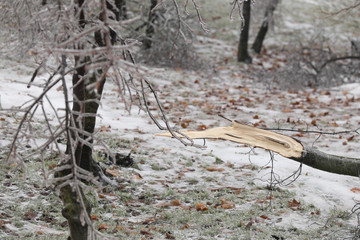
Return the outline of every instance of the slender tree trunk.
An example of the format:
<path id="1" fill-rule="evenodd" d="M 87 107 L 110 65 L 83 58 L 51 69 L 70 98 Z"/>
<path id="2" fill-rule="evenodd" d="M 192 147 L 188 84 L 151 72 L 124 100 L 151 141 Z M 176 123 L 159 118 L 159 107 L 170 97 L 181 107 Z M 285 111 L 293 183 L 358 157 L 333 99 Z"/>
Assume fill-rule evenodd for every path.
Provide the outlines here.
<path id="1" fill-rule="evenodd" d="M 127 15 L 126 0 L 115 0 L 115 6 L 116 6 L 118 10 L 118 14 L 117 18 L 118 22 L 119 20 L 123 20 L 127 19 Z"/>
<path id="2" fill-rule="evenodd" d="M 156 0 L 151 0 L 151 4 L 149 14 L 148 21 L 146 25 L 146 28 L 145 33 L 146 37 L 143 42 L 143 45 L 145 49 L 147 49 L 151 48 L 152 42 L 152 38 L 155 32 L 155 29 L 156 21 L 158 17 L 156 11 L 153 11 L 153 10 L 158 3 L 158 1 Z"/>
<path id="3" fill-rule="evenodd" d="M 96 121 L 95 115 L 97 112 L 99 106 L 98 102 L 100 100 L 105 80 L 104 78 L 96 92 L 95 91 L 87 89 L 87 85 L 97 82 L 99 76 L 101 75 L 102 71 L 98 69 L 97 73 L 94 72 L 91 76 L 87 76 L 88 74 L 84 66 L 81 66 L 73 76 L 73 94 L 74 98 L 72 112 L 75 122 L 75 126 L 71 126 L 79 131 L 77 135 L 73 132 L 70 137 L 77 143 L 74 154 L 77 165 L 95 175 L 99 175 L 100 173 L 99 167 L 92 156 L 92 147 L 75 140 L 79 137 L 91 144 L 92 142 L 91 136 L 94 132 Z M 63 216 L 68 220 L 70 231 L 71 240 L 86 240 L 88 236 L 89 227 L 87 223 L 82 220 L 82 214 L 83 208 L 75 191 L 69 186 L 61 188 L 61 198 L 64 204 L 64 208 L 62 212 Z M 80 188 L 81 195 L 86 207 L 87 214 L 91 214 L 91 208 L 86 197 Z M 75 66 L 79 66 L 90 59 L 87 57 L 83 58 L 75 57 Z M 71 174 L 68 170 L 61 172 L 59 176 L 64 176 Z M 71 154 L 71 148 L 68 144 L 67 153 Z"/>
<path id="4" fill-rule="evenodd" d="M 106 0 L 106 5 L 107 9 L 114 13 L 116 20 L 118 21 L 127 19 L 127 14 L 126 1 L 124 0 L 115 0 L 115 6 L 114 6 L 107 1 Z"/>
<path id="5" fill-rule="evenodd" d="M 87 56 L 83 57 L 75 56 L 75 64 L 76 72 L 74 72 L 72 80 L 73 88 L 73 105 L 71 113 L 74 121 L 69 124 L 72 128 L 70 136 L 67 137 L 73 140 L 68 142 L 66 153 L 71 155 L 73 150 L 75 159 L 76 165 L 96 175 L 100 174 L 99 168 L 92 156 L 92 135 L 94 132 L 96 120 L 96 114 L 99 106 L 99 102 L 102 94 L 104 84 L 106 79 L 104 78 L 97 87 L 96 90 L 87 88 L 90 84 L 97 83 L 103 72 L 100 68 L 92 73 L 87 72 L 86 64 L 90 64 L 91 57 Z M 61 198 L 64 204 L 64 208 L 62 212 L 63 216 L 68 220 L 70 231 L 70 236 L 71 240 L 88 240 L 89 227 L 82 217 L 84 209 L 81 204 L 79 198 L 79 194 L 81 195 L 88 215 L 91 213 L 91 208 L 89 203 L 81 189 L 76 192 L 68 185 L 61 189 Z M 79 27 L 84 30 L 86 24 L 84 10 L 79 13 Z M 98 31 L 95 35 L 95 41 L 98 46 L 104 46 L 104 41 Z M 70 169 L 57 173 L 58 177 L 74 174 Z M 78 0 L 78 10 L 84 4 L 84 0 Z M 78 143 L 74 146 L 70 146 L 71 142 Z M 88 144 L 82 143 L 87 142 Z"/>
<path id="6" fill-rule="evenodd" d="M 252 46 L 253 50 L 257 53 L 260 53 L 261 51 L 262 45 L 268 30 L 269 24 L 272 19 L 273 15 L 273 13 L 275 10 L 279 0 L 271 0 L 266 8 L 265 13 L 264 19 L 258 33 L 254 42 Z"/>
<path id="7" fill-rule="evenodd" d="M 243 12 L 244 24 L 241 31 L 240 36 L 240 38 L 238 48 L 238 53 L 237 58 L 238 62 L 252 63 L 252 59 L 248 53 L 248 42 L 249 34 L 250 22 L 251 6 L 251 2 L 252 1 L 248 0 L 244 2 L 243 3 Z"/>
<path id="8" fill-rule="evenodd" d="M 75 62 L 76 72 L 74 72 L 72 81 L 73 83 L 73 99 L 74 97 L 72 112 L 73 119 L 75 120 L 75 127 L 70 120 L 70 126 L 76 130 L 71 130 L 68 139 L 66 153 L 69 154 L 70 158 L 75 157 L 75 161 L 78 166 L 85 163 L 84 159 L 82 159 L 83 151 L 82 144 L 76 140 L 76 131 L 77 129 L 81 130 L 82 125 L 80 121 L 83 108 L 82 104 L 85 96 L 84 90 L 85 88 L 85 83 L 83 79 L 86 74 L 85 66 L 79 66 L 88 60 L 85 58 L 75 57 Z M 71 186 L 68 185 L 60 189 L 61 193 L 60 197 L 64 205 L 62 212 L 62 214 L 68 221 L 70 232 L 70 240 L 88 240 L 89 225 L 83 220 L 82 213 L 84 210 L 79 200 L 79 196 Z M 85 26 L 85 16 L 83 10 L 80 11 L 78 25 L 83 30 Z M 90 214 L 91 208 L 86 198 L 81 189 L 80 188 L 80 193 L 83 197 L 83 201 L 86 207 L 87 214 Z M 73 173 L 71 169 L 67 169 L 57 173 L 57 177 L 63 177 Z M 82 5 L 84 4 L 84 0 L 77 0 L 77 9 L 81 9 Z M 71 142 L 77 142 L 77 146 L 70 146 Z M 72 154 L 73 148 L 75 148 L 74 156 Z M 69 141 L 70 137 L 74 141 Z"/>
<path id="9" fill-rule="evenodd" d="M 85 159 L 84 156 L 89 155 L 88 149 L 84 149 L 83 144 L 77 140 L 76 131 L 79 130 L 83 130 L 82 126 L 84 126 L 81 120 L 81 114 L 84 108 L 83 103 L 85 95 L 84 92 L 85 85 L 82 79 L 86 75 L 85 66 L 79 67 L 84 60 L 79 57 L 75 57 L 75 66 L 79 66 L 73 76 L 73 94 L 74 98 L 72 110 L 72 116 L 75 121 L 75 126 L 70 123 L 72 129 L 68 137 L 68 142 L 66 152 L 70 157 L 75 156 L 75 164 L 79 166 L 84 165 L 81 167 L 87 170 L 89 158 Z M 83 220 L 82 213 L 84 210 L 80 202 L 77 192 L 68 185 L 65 186 L 61 188 L 60 193 L 61 191 L 60 197 L 63 203 L 64 207 L 61 214 L 67 219 L 70 231 L 70 240 L 88 240 L 89 225 Z M 82 196 L 88 214 L 91 214 L 91 206 L 80 188 L 80 193 Z M 56 173 L 56 177 L 63 177 L 73 173 L 71 169 L 67 169 Z M 71 142 L 77 142 L 76 146 L 70 146 Z M 78 134 L 80 138 L 83 138 L 83 134 L 79 131 Z M 74 151 L 74 155 L 72 155 L 72 151 Z"/>
<path id="10" fill-rule="evenodd" d="M 102 75 L 102 70 L 100 69 L 90 75 L 90 77 L 84 66 L 78 68 L 77 73 L 73 75 L 73 93 L 74 99 L 72 112 L 76 124 L 75 128 L 84 131 L 83 135 L 80 131 L 78 134 L 81 138 L 85 140 L 90 144 L 94 141 L 90 138 L 94 132 L 96 121 L 96 114 L 99 107 L 98 101 L 100 101 L 104 84 L 106 80 L 104 77 L 96 91 L 87 88 L 89 85 L 98 82 L 98 77 Z M 76 146 L 75 153 L 76 161 L 77 165 L 84 169 L 97 175 L 98 175 L 98 168 L 96 163 L 92 156 L 92 147 L 86 144 L 80 143 Z M 78 66 L 83 64 L 90 59 L 86 57 L 82 59 L 77 57 L 75 60 L 75 65 Z M 87 116 L 82 116 L 84 114 Z"/>

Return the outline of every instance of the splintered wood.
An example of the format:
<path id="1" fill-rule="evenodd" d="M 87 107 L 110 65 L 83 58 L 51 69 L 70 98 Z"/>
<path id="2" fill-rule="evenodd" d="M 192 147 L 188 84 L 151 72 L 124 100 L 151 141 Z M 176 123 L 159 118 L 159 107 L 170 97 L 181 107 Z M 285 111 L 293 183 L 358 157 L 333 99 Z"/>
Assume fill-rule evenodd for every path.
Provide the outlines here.
<path id="1" fill-rule="evenodd" d="M 290 158 L 301 158 L 304 148 L 302 144 L 293 138 L 285 135 L 266 130 L 261 129 L 246 125 L 233 121 L 232 126 L 222 127 L 213 128 L 202 131 L 183 131 L 182 133 L 190 138 L 195 139 L 220 139 L 232 141 L 237 143 L 246 144 L 255 147 L 261 148 L 275 152 L 285 157 Z M 167 132 L 165 133 L 159 134 L 156 136 L 162 136 L 171 137 L 171 133 Z M 179 135 L 178 135 L 178 137 L 184 137 Z"/>

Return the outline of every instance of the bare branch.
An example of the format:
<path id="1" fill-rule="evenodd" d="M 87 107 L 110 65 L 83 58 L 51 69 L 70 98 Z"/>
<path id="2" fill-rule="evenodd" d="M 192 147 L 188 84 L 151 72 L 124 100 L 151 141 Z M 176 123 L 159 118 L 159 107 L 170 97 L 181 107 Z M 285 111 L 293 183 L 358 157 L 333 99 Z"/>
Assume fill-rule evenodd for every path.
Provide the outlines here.
<path id="1" fill-rule="evenodd" d="M 347 7 L 345 7 L 333 12 L 329 12 L 323 11 L 322 12 L 330 16 L 333 16 L 338 15 L 342 13 L 347 13 L 351 11 L 360 6 L 360 1 L 357 1 L 357 2 Z"/>

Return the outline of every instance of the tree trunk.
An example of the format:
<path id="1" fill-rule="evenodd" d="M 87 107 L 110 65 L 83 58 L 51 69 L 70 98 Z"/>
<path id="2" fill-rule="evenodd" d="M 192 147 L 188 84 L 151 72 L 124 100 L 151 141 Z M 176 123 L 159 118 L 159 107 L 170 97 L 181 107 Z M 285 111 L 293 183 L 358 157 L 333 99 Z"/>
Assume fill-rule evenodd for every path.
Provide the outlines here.
<path id="1" fill-rule="evenodd" d="M 244 21 L 242 29 L 240 34 L 240 38 L 238 46 L 238 51 L 237 58 L 238 62 L 243 62 L 251 64 L 252 63 L 252 59 L 248 53 L 248 40 L 249 36 L 250 20 L 251 6 L 251 2 L 252 1 L 248 0 L 243 2 L 243 19 Z"/>
<path id="2" fill-rule="evenodd" d="M 118 20 L 123 20 L 127 19 L 127 15 L 126 0 L 115 0 L 115 6 L 117 7 L 118 11 L 117 20 L 120 21 Z"/>
<path id="3" fill-rule="evenodd" d="M 77 67 L 77 71 L 73 76 L 73 94 L 74 98 L 72 112 L 75 123 L 74 129 L 80 130 L 77 135 L 73 131 L 70 137 L 75 141 L 78 136 L 79 137 L 90 144 L 94 141 L 90 137 L 94 132 L 96 121 L 96 114 L 99 106 L 98 101 L 100 101 L 105 79 L 102 81 L 97 89 L 97 93 L 93 90 L 86 89 L 88 85 L 97 82 L 102 71 L 97 69 L 97 73 L 94 72 L 90 77 L 84 66 Z M 89 225 L 81 219 L 81 212 L 83 209 L 79 201 L 78 195 L 70 186 L 66 186 L 61 189 L 61 198 L 64 204 L 64 208 L 62 212 L 63 216 L 68 220 L 70 231 L 70 236 L 72 240 L 86 240 L 88 236 Z M 74 153 L 76 164 L 82 168 L 92 173 L 96 176 L 100 176 L 100 169 L 92 156 L 92 147 L 77 140 Z M 86 197 L 80 188 L 80 193 L 85 204 L 87 213 L 90 214 L 91 208 Z M 78 66 L 88 61 L 88 57 L 83 58 L 75 57 L 75 66 Z M 72 173 L 68 170 L 65 170 L 58 174 L 56 177 L 65 176 Z M 72 149 L 69 141 L 66 152 L 67 154 L 71 154 Z"/>
<path id="4" fill-rule="evenodd" d="M 112 12 L 114 13 L 115 17 L 116 20 L 118 21 L 127 19 L 127 15 L 126 2 L 125 0 L 115 0 L 115 6 L 114 6 L 107 1 L 106 2 L 106 8 Z"/>
<path id="5" fill-rule="evenodd" d="M 309 166 L 318 169 L 332 173 L 340 174 L 358 177 L 360 172 L 360 159 L 337 156 L 322 152 L 309 147 L 302 143 L 298 140 L 288 136 L 270 131 L 248 126 L 234 121 L 232 126 L 212 128 L 204 131 L 187 131 L 182 133 L 193 139 L 203 139 L 207 138 L 229 140 L 235 142 L 249 145 L 269 150 L 277 153 L 287 158 L 291 159 Z M 167 132 L 157 136 L 164 136 L 171 137 L 171 134 Z"/>
<path id="6" fill-rule="evenodd" d="M 75 127 L 71 120 L 69 125 L 75 130 L 69 130 L 68 142 L 66 152 L 68 154 L 75 157 L 75 162 L 78 166 L 87 164 L 88 159 L 83 159 L 82 156 L 86 153 L 86 149 L 83 153 L 83 145 L 78 141 L 77 146 L 70 146 L 71 142 L 76 142 L 76 130 L 82 130 L 81 115 L 83 111 L 83 103 L 85 96 L 85 81 L 82 80 L 86 74 L 86 70 L 85 66 L 79 66 L 88 60 L 88 57 L 82 58 L 78 56 L 75 59 L 75 65 L 76 71 L 74 72 L 72 80 L 73 84 L 73 106 L 71 114 L 75 122 Z M 89 227 L 82 217 L 82 212 L 84 210 L 79 200 L 78 194 L 71 186 L 67 185 L 60 189 L 61 194 L 60 197 L 64 205 L 62 212 L 62 214 L 68 221 L 70 232 L 70 240 L 87 240 L 88 238 Z M 78 23 L 80 28 L 83 30 L 86 24 L 84 10 L 79 11 L 79 18 Z M 63 177 L 73 173 L 71 168 L 56 173 L 56 177 Z M 86 198 L 81 189 L 79 194 L 83 195 L 83 200 L 86 206 L 87 213 L 90 214 L 91 208 Z M 84 0 L 77 0 L 77 9 L 82 9 L 82 6 L 84 4 Z M 79 132 L 80 138 L 83 135 Z M 71 137 L 73 141 L 69 141 Z M 74 151 L 74 155 L 72 155 L 72 151 Z"/>
<path id="7" fill-rule="evenodd" d="M 152 38 L 155 32 L 155 27 L 157 18 L 158 18 L 157 14 L 155 10 L 153 10 L 158 3 L 158 1 L 156 0 L 151 0 L 151 4 L 148 19 L 148 23 L 147 21 L 145 33 L 146 37 L 143 42 L 143 45 L 145 49 L 147 49 L 151 48 L 152 42 Z"/>
<path id="8" fill-rule="evenodd" d="M 266 34 L 268 30 L 269 24 L 272 19 L 273 15 L 273 13 L 275 10 L 279 0 L 271 0 L 266 8 L 265 13 L 264 19 L 258 33 L 254 42 L 252 46 L 252 48 L 256 53 L 260 53 L 261 51 L 262 45 L 265 38 Z"/>
<path id="9" fill-rule="evenodd" d="M 86 64 L 90 64 L 90 56 L 81 57 L 76 55 L 75 60 L 75 66 L 76 70 L 73 74 L 72 82 L 73 86 L 73 105 L 71 113 L 75 122 L 70 122 L 71 129 L 68 138 L 73 140 L 68 142 L 66 153 L 75 157 L 75 163 L 83 169 L 93 173 L 100 176 L 100 171 L 99 167 L 92 156 L 92 135 L 94 132 L 96 121 L 96 116 L 105 81 L 105 77 L 100 83 L 98 78 L 102 75 L 103 70 L 99 69 L 90 74 L 87 68 Z M 64 217 L 68 220 L 70 231 L 70 236 L 71 240 L 87 240 L 90 226 L 84 221 L 82 212 L 84 210 L 80 201 L 80 194 L 85 206 L 88 216 L 92 209 L 80 187 L 76 192 L 69 184 L 61 189 L 61 196 L 64 206 L 62 213 Z M 101 46 L 105 45 L 104 40 L 100 32 L 96 32 L 94 37 L 96 45 Z M 79 15 L 79 27 L 84 30 L 86 23 L 84 13 L 82 9 Z M 73 174 L 70 169 L 57 173 L 57 177 L 67 176 L 65 175 Z M 87 88 L 89 85 L 97 83 L 96 90 Z M 78 10 L 82 7 L 84 0 L 78 0 Z M 70 146 L 71 142 L 78 143 L 74 146 Z M 88 144 L 82 143 L 80 140 L 87 142 Z M 71 154 L 73 150 L 74 155 Z"/>
<path id="10" fill-rule="evenodd" d="M 73 93 L 74 99 L 72 113 L 73 111 L 73 117 L 75 121 L 75 128 L 84 131 L 86 134 L 78 133 L 79 136 L 90 144 L 94 141 L 90 138 L 94 132 L 96 121 L 96 114 L 99 106 L 98 102 L 100 101 L 104 85 L 106 78 L 103 79 L 96 92 L 92 89 L 86 89 L 89 85 L 98 82 L 98 77 L 102 75 L 102 70 L 98 70 L 90 76 L 86 76 L 90 73 L 86 72 L 85 66 L 83 66 L 78 68 L 77 72 L 73 76 Z M 98 175 L 98 168 L 96 163 L 92 156 L 92 150 L 91 146 L 80 143 L 76 146 L 75 153 L 76 161 L 77 165 L 86 170 L 95 174 L 93 175 Z M 76 56 L 75 65 L 78 66 L 87 62 L 89 58 L 85 57 L 83 60 Z M 85 114 L 85 117 L 80 115 Z"/>
<path id="11" fill-rule="evenodd" d="M 80 203 L 77 195 L 69 185 L 67 185 L 61 189 L 61 198 L 64 204 L 64 207 L 62 211 L 62 215 L 67 219 L 70 231 L 70 240 L 87 240 L 88 238 L 89 227 L 86 223 L 82 218 L 82 213 L 83 209 Z M 85 204 L 86 210 L 88 215 L 90 215 L 91 211 L 90 205 L 82 191 L 81 192 Z"/>
<path id="12" fill-rule="evenodd" d="M 265 37 L 268 30 L 268 22 L 264 20 L 261 26 L 254 42 L 252 46 L 252 48 L 255 52 L 259 54 L 261 51 L 262 45 Z"/>

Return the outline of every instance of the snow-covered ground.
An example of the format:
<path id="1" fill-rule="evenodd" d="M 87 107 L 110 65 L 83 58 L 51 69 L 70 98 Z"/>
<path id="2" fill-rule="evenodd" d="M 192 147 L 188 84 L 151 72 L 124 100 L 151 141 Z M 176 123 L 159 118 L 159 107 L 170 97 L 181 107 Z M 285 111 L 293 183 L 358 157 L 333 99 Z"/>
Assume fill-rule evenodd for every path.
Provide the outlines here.
<path id="1" fill-rule="evenodd" d="M 114 176 L 126 191 L 117 193 L 99 192 L 97 198 L 100 203 L 94 210 L 95 225 L 106 224 L 108 232 L 114 232 L 120 236 L 165 238 L 171 236 L 181 239 L 215 238 L 222 239 L 240 238 L 263 239 L 272 236 L 296 239 L 319 239 L 352 235 L 357 225 L 356 214 L 349 215 L 352 209 L 360 198 L 359 178 L 334 174 L 303 166 L 301 173 L 294 182 L 270 192 L 267 187 L 271 180 L 271 169 L 278 180 L 285 179 L 299 168 L 299 163 L 276 155 L 272 164 L 269 152 L 225 141 L 206 141 L 206 149 L 187 147 L 175 140 L 155 136 L 160 132 L 146 115 L 135 107 L 129 115 L 116 92 L 116 85 L 110 82 L 106 86 L 100 111 L 102 118 L 97 120 L 97 128 L 104 130 L 101 134 L 115 152 L 127 153 L 131 152 L 139 168 L 122 169 L 112 166 L 113 170 L 119 173 Z M 150 79 L 157 87 L 161 99 L 172 122 L 185 130 L 229 125 L 218 114 L 252 125 L 263 127 L 297 128 L 328 131 L 355 130 L 360 122 L 360 84 L 356 83 L 330 89 L 311 89 L 295 91 L 271 90 L 264 88 L 260 82 L 249 78 L 241 65 L 220 66 L 215 73 L 149 68 Z M 35 162 L 28 166 L 26 179 L 11 165 L 7 172 L 3 173 L 1 203 L 3 237 L 14 235 L 32 238 L 53 235 L 62 239 L 66 236 L 64 220 L 60 215 L 61 204 L 51 192 L 40 196 L 45 207 L 57 202 L 57 206 L 53 210 L 39 206 L 37 195 L 42 192 L 41 178 Z M 32 69 L 23 64 L 3 60 L 0 72 L 1 105 L 3 109 L 18 107 L 40 93 L 41 89 L 34 84 L 31 88 L 27 88 Z M 314 134 L 289 134 L 328 153 L 357 157 L 359 140 L 355 133 L 325 136 Z M 22 114 L 1 110 L 1 146 L 3 159 L 9 143 Z M 64 103 L 61 88 L 55 88 L 49 95 L 59 114 Z M 209 210 L 197 211 L 197 204 L 205 204 Z M 221 201 L 231 202 L 229 209 L 221 206 Z M 20 213 L 8 213 L 10 204 Z M 49 214 L 52 220 L 44 221 L 43 211 Z M 114 209 L 102 210 L 111 202 Z M 33 189 L 34 182 L 41 186 Z M 36 147 L 30 143 L 30 149 Z"/>
<path id="2" fill-rule="evenodd" d="M 108 187 L 88 193 L 93 206 L 92 217 L 94 224 L 100 231 L 126 239 L 341 239 L 354 236 L 358 225 L 356 213 L 350 213 L 360 199 L 360 178 L 329 173 L 302 165 L 300 176 L 296 174 L 271 192 L 267 186 L 275 180 L 284 180 L 299 169 L 300 163 L 275 155 L 272 162 L 269 152 L 230 142 L 206 140 L 204 149 L 184 146 L 176 140 L 155 136 L 160 132 L 147 115 L 134 106 L 130 115 L 116 92 L 117 86 L 113 83 L 107 82 L 97 123 L 98 134 L 110 147 L 112 151 L 127 154 L 131 152 L 136 164 L 132 169 L 108 165 L 108 170 L 119 184 L 118 188 Z M 282 128 L 332 132 L 357 130 L 360 122 L 360 83 L 354 83 L 332 88 L 293 90 L 270 88 L 251 73 L 261 69 L 271 69 L 274 65 L 286 67 L 286 54 L 275 49 L 259 57 L 254 57 L 254 66 L 240 65 L 228 60 L 234 56 L 235 47 L 222 40 L 201 36 L 198 52 L 210 55 L 214 68 L 195 71 L 146 67 L 149 80 L 156 85 L 160 99 L 166 110 L 171 123 L 185 130 L 206 128 L 229 125 L 219 114 L 231 119 L 259 127 Z M 43 72 L 30 88 L 26 87 L 35 68 L 29 61 L 18 62 L 2 59 L 0 63 L 0 150 L 0 239 L 67 239 L 67 225 L 61 214 L 61 202 L 43 182 L 41 163 L 34 157 L 26 160 L 26 173 L 11 163 L 5 162 L 7 147 L 10 143 L 23 113 L 15 110 L 19 107 L 29 105 L 31 100 L 41 92 L 39 85 L 48 76 Z M 327 153 L 359 158 L 359 138 L 356 132 L 329 135 L 281 131 Z M 284 25 L 299 30 L 310 27 L 312 23 L 298 22 L 299 17 L 288 20 L 289 4 L 294 1 L 283 1 Z M 34 136 L 40 136 L 37 142 L 29 138 L 28 152 L 44 141 L 42 133 L 44 120 L 39 113 L 34 118 L 36 128 L 31 130 Z M 49 93 L 54 108 L 61 116 L 64 102 L 60 84 Z M 56 162 L 49 149 L 47 168 L 53 167 Z M 268 40 L 269 46 L 279 43 L 271 32 Z M 51 123 L 56 124 L 53 111 L 48 112 Z M 45 100 L 44 109 L 53 109 Z M 317 1 L 306 1 L 307 7 Z M 204 144 L 201 139 L 195 143 Z M 299 8 L 298 0 L 294 6 Z"/>

